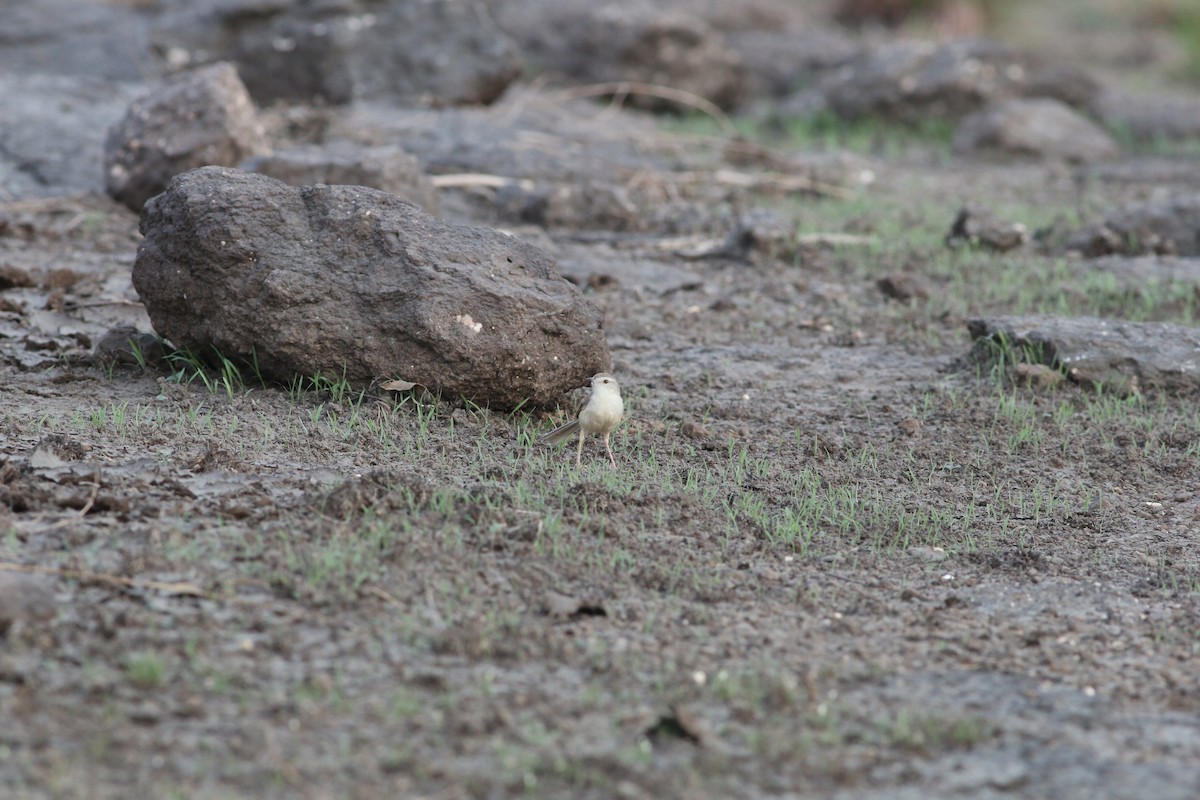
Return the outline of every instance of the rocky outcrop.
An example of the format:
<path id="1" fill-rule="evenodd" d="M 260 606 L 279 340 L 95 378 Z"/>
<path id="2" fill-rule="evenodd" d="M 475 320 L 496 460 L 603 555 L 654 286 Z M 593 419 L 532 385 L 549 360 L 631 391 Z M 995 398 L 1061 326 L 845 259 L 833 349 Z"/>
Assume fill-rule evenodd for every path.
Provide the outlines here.
<path id="1" fill-rule="evenodd" d="M 964 118 L 955 131 L 954 150 L 961 155 L 980 152 L 1048 159 L 1059 159 L 1079 163 L 1095 161 L 1114 157 L 1119 154 L 1119 147 L 1111 135 L 1063 102 L 1049 98 L 1016 98 L 1002 102 Z"/>
<path id="2" fill-rule="evenodd" d="M 1067 248 L 1078 252 L 1088 258 L 1115 254 L 1126 255 L 1158 254 L 1165 255 L 1200 256 L 1200 194 L 1188 193 L 1176 193 L 1165 198 L 1132 204 L 1112 212 L 1103 222 L 1086 226 L 1068 237 Z"/>
<path id="3" fill-rule="evenodd" d="M 1100 386 L 1126 393 L 1155 388 L 1176 392 L 1194 392 L 1200 388 L 1200 330 L 1166 323 L 1142 323 L 1092 318 L 1065 318 L 1046 316 L 974 318 L 967 323 L 970 334 L 975 340 L 990 340 L 1021 354 L 1027 360 L 1063 370 L 1070 380 L 1089 386 Z"/>
<path id="4" fill-rule="evenodd" d="M 446 224 L 393 195 L 358 186 L 294 187 L 261 175 L 214 167 L 186 172 L 147 204 L 140 223 L 144 238 L 133 269 L 133 282 L 158 333 L 201 357 L 255 363 L 265 377 L 282 382 L 319 373 L 363 385 L 382 377 L 402 378 L 440 392 L 500 408 L 549 404 L 610 365 L 600 311 L 555 271 L 554 260 L 536 248 L 495 230 Z"/>
<path id="5" fill-rule="evenodd" d="M 167 65 L 176 69 L 221 58 L 235 63 L 255 100 L 266 105 L 272 101 L 346 103 L 356 100 L 372 100 L 410 105 L 433 105 L 490 103 L 498 97 L 520 73 L 521 62 L 516 45 L 491 22 L 487 8 L 480 0 L 399 0 L 383 3 L 366 0 L 333 0 L 329 2 L 266 2 L 259 0 L 196 0 L 161 18 L 151 38 Z"/>

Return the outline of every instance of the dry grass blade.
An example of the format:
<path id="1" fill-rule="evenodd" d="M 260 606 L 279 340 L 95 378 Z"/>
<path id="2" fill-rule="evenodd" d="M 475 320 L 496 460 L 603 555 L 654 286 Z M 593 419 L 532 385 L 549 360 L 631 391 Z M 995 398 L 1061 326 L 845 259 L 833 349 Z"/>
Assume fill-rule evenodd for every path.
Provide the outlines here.
<path id="1" fill-rule="evenodd" d="M 552 99 L 562 101 L 598 96 L 613 95 L 615 104 L 619 106 L 628 95 L 636 95 L 653 97 L 678 103 L 698 110 L 712 117 L 724 134 L 732 137 L 737 135 L 736 129 L 729 117 L 720 107 L 703 97 L 687 91 L 665 86 L 638 82 L 618 81 L 590 85 L 557 91 L 551 95 Z"/>
<path id="2" fill-rule="evenodd" d="M 65 569 L 7 562 L 0 562 L 0 570 L 4 570 L 35 574 L 41 574 L 77 580 L 87 583 L 94 583 L 125 588 L 148 589 L 168 594 L 199 597 L 212 598 L 212 594 L 190 583 L 184 582 L 165 582 L 137 579 L 85 570 Z"/>

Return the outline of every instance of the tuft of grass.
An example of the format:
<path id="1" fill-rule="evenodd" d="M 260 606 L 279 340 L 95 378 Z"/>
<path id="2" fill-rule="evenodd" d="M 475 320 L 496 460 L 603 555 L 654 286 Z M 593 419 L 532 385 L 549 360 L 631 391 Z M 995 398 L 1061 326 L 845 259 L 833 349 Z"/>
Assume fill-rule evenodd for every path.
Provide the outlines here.
<path id="1" fill-rule="evenodd" d="M 902 709 L 895 714 L 878 723 L 878 734 L 885 745 L 927 753 L 935 753 L 951 749 L 967 749 L 982 743 L 995 734 L 995 725 L 981 717 L 949 717 L 926 713 L 914 713 Z"/>
<path id="2" fill-rule="evenodd" d="M 214 348 L 215 371 L 199 356 L 186 347 L 167 354 L 166 359 L 172 370 L 169 381 L 189 386 L 198 380 L 211 394 L 223 393 L 231 400 L 237 395 L 248 392 L 240 368 L 231 360 Z"/>
<path id="3" fill-rule="evenodd" d="M 142 689 L 155 689 L 165 684 L 167 679 L 167 667 L 165 661 L 156 653 L 147 651 L 131 654 L 125 662 L 124 669 L 126 677 L 133 686 Z"/>

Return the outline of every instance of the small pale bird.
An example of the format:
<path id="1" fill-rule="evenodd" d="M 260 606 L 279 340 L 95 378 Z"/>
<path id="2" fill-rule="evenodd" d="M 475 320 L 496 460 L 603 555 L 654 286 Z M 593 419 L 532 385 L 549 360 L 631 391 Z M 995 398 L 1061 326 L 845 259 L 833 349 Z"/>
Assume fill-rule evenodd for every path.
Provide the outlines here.
<path id="1" fill-rule="evenodd" d="M 614 469 L 617 465 L 609 443 L 610 434 L 623 419 L 624 407 L 619 386 L 614 377 L 607 373 L 597 373 L 590 382 L 592 392 L 588 401 L 581 411 L 578 418 L 562 425 L 545 434 L 542 438 L 552 444 L 557 444 L 566 440 L 579 431 L 576 465 L 580 467 L 585 434 L 602 434 L 605 447 Z"/>

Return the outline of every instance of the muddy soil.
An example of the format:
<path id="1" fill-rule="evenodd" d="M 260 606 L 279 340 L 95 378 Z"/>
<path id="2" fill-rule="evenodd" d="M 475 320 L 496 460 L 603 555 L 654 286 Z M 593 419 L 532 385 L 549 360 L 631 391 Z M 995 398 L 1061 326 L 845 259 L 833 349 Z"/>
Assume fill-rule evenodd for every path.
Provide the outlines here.
<path id="1" fill-rule="evenodd" d="M 1200 796 L 1200 425 L 1194 396 L 1019 385 L 996 353 L 971 355 L 968 317 L 1029 311 L 1194 323 L 1196 286 L 1121 287 L 1091 279 L 1087 264 L 1026 249 L 1010 253 L 946 248 L 941 240 L 964 201 L 989 206 L 1036 229 L 1091 220 L 1195 170 L 1187 156 L 1133 149 L 1116 168 L 1085 173 L 1061 164 L 956 159 L 943 141 L 906 143 L 855 155 L 875 176 L 845 198 L 730 191 L 714 217 L 751 205 L 781 210 L 813 237 L 789 256 L 687 258 L 655 237 L 515 229 L 550 251 L 606 312 L 606 332 L 629 415 L 613 437 L 616 470 L 591 440 L 577 469 L 572 452 L 535 441 L 561 417 L 549 412 L 501 414 L 457 401 L 307 380 L 286 388 L 176 362 L 146 365 L 93 358 L 103 333 L 121 324 L 151 330 L 128 276 L 139 238 L 135 214 L 94 193 L 0 204 L 0 454 L 0 794 L 9 797 L 469 797 L 1192 798 Z M 899 274 L 923 289 L 907 300 L 888 297 L 877 281 Z"/>

